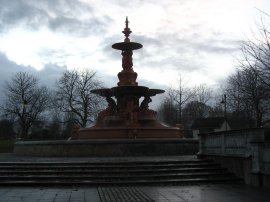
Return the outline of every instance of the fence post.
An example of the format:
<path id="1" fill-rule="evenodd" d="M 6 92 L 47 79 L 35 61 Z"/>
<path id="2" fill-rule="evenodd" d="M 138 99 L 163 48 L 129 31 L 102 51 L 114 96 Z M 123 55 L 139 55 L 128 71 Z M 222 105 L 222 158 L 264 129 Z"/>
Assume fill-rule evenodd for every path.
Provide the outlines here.
<path id="1" fill-rule="evenodd" d="M 198 134 L 199 138 L 199 152 L 197 154 L 197 158 L 200 158 L 198 159 L 203 158 L 203 151 L 204 137 L 205 139 L 204 134 Z"/>

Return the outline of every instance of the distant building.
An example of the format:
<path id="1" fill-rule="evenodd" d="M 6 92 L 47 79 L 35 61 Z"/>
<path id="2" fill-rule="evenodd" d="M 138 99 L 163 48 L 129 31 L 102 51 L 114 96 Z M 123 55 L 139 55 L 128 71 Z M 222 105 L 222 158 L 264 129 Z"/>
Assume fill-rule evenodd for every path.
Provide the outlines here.
<path id="1" fill-rule="evenodd" d="M 231 130 L 231 128 L 228 123 L 224 117 L 214 117 L 210 118 L 200 118 L 195 120 L 191 127 L 193 132 L 193 138 L 198 138 L 198 134 L 201 133 L 206 133 L 217 132 L 222 131 Z"/>

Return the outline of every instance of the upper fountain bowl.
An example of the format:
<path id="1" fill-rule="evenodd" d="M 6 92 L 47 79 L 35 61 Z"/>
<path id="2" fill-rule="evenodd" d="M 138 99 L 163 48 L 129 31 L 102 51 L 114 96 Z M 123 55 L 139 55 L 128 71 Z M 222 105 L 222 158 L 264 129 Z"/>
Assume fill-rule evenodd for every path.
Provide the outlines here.
<path id="1" fill-rule="evenodd" d="M 134 50 L 142 48 L 143 46 L 142 44 L 134 42 L 118 42 L 120 43 L 116 43 L 112 45 L 112 48 L 119 50 Z"/>

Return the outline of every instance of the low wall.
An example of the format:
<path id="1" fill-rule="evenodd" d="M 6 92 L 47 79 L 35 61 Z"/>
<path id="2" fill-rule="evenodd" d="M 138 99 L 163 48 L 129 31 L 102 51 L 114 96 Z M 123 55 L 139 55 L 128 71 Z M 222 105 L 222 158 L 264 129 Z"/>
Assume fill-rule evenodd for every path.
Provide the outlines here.
<path id="1" fill-rule="evenodd" d="M 116 140 L 104 140 L 74 140 L 52 141 L 20 141 L 15 143 L 14 150 L 14 154 L 20 156 L 35 156 L 48 157 L 52 156 L 57 157 L 88 156 L 106 157 L 119 156 L 152 156 L 181 155 L 193 155 L 197 154 L 198 150 L 198 140 L 190 139 L 148 139 Z"/>
<path id="2" fill-rule="evenodd" d="M 225 156 L 211 155 L 205 155 L 205 158 L 214 160 L 215 162 L 219 164 L 223 167 L 228 169 L 229 171 L 233 173 L 240 178 L 243 179 L 246 184 L 255 184 L 251 182 L 252 161 L 251 157 L 246 157 L 248 158 L 242 157 Z"/>
<path id="3" fill-rule="evenodd" d="M 266 137 L 264 129 L 260 128 L 256 129 L 237 130 L 227 131 L 205 134 L 200 134 L 199 149 L 198 157 L 210 158 L 214 160 L 218 163 L 227 168 L 238 176 L 244 179 L 245 183 L 255 186 L 270 188 L 270 143 L 268 140 L 269 137 Z"/>

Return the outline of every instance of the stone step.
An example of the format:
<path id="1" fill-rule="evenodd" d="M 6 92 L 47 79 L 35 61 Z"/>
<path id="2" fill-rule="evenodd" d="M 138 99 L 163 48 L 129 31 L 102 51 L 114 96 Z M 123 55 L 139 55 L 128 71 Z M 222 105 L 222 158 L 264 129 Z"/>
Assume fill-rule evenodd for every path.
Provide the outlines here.
<path id="1" fill-rule="evenodd" d="M 5 179 L 13 179 L 18 178 L 23 179 L 34 178 L 42 180 L 43 179 L 104 179 L 102 178 L 111 179 L 116 179 L 137 178 L 187 178 L 191 177 L 208 176 L 212 177 L 217 176 L 231 175 L 232 174 L 225 171 L 223 172 L 208 172 L 188 173 L 147 173 L 135 174 L 131 175 L 124 173 L 118 174 L 114 174 L 108 173 L 100 175 L 92 174 L 85 174 L 85 173 L 73 175 L 66 175 L 62 174 L 60 175 L 56 174 L 48 175 L 41 173 L 32 173 L 28 175 L 24 175 L 18 174 L 20 175 L 9 174 L 2 176 L 0 176 L 0 180 Z"/>
<path id="2" fill-rule="evenodd" d="M 170 165 L 168 164 L 178 165 L 178 164 L 182 165 L 182 164 L 186 165 L 202 164 L 213 163 L 213 161 L 211 160 L 161 160 L 159 161 L 155 160 L 151 161 L 147 160 L 149 161 L 109 161 L 89 162 L 70 162 L 66 161 L 62 162 L 15 162 L 0 162 L 0 166 L 49 166 L 53 165 L 54 166 L 70 166 L 68 165 L 77 166 L 124 166 L 143 165 Z"/>
<path id="3" fill-rule="evenodd" d="M 171 168 L 167 167 L 169 168 L 155 169 L 148 169 L 148 170 L 140 168 L 128 169 L 124 170 L 122 169 L 112 170 L 92 169 L 65 169 L 61 170 L 57 169 L 46 169 L 42 170 L 33 168 L 28 170 L 6 169 L 0 170 L 0 176 L 3 175 L 15 175 L 22 174 L 20 175 L 35 174 L 40 174 L 40 173 L 49 175 L 56 174 L 62 175 L 73 174 L 95 174 L 99 175 L 109 173 L 117 174 L 120 173 L 130 174 L 137 173 L 154 173 L 152 172 L 159 173 L 189 173 L 204 172 L 208 172 L 212 171 L 217 172 L 224 172 L 227 170 L 226 169 L 218 167 L 194 168 Z"/>
<path id="4" fill-rule="evenodd" d="M 18 170 L 22 169 L 26 170 L 27 169 L 33 169 L 33 168 L 37 170 L 40 169 L 68 169 L 79 169 L 77 168 L 84 169 L 105 169 L 109 170 L 116 169 L 137 169 L 138 167 L 144 169 L 152 169 L 173 168 L 192 168 L 209 167 L 218 166 L 218 164 L 214 163 L 202 163 L 198 164 L 191 163 L 187 164 L 174 164 L 148 165 L 150 164 L 142 165 L 144 164 L 138 165 L 135 164 L 131 165 L 121 165 L 123 164 L 115 165 L 105 165 L 107 164 L 101 165 L 53 165 L 55 164 L 47 165 L 39 165 L 41 164 L 35 165 L 30 165 L 32 164 L 26 165 L 6 165 L 0 166 L 0 170 L 5 169 L 18 169 Z"/>
<path id="5" fill-rule="evenodd" d="M 237 181 L 238 180 L 235 176 L 212 161 L 206 160 L 197 160 L 183 161 L 179 160 L 145 161 L 133 161 L 118 161 L 96 162 L 0 162 L 0 185 L 47 185 L 51 184 L 60 185 L 68 185 L 79 184 L 83 185 L 114 184 L 156 184 L 177 183 L 181 184 L 190 183 Z"/>
<path id="6" fill-rule="evenodd" d="M 200 178 L 178 179 L 150 179 L 152 180 L 146 179 L 129 180 L 123 181 L 124 180 L 119 181 L 103 180 L 68 180 L 60 180 L 62 181 L 52 179 L 52 180 L 41 181 L 39 180 L 1 180 L 0 185 L 5 186 L 9 185 L 12 186 L 16 185 L 17 186 L 73 186 L 77 185 L 84 186 L 82 185 L 93 186 L 118 185 L 168 185 L 175 185 L 173 184 L 181 185 L 198 184 L 221 183 L 242 183 L 241 179 L 233 177 L 218 177 L 220 178 L 214 177 L 216 178 Z"/>
<path id="7" fill-rule="evenodd" d="M 222 173 L 224 174 L 216 173 L 200 173 L 198 174 L 194 174 L 190 175 L 186 174 L 182 174 L 169 175 L 171 174 L 163 175 L 149 175 L 141 176 L 137 175 L 127 176 L 81 176 L 83 175 L 77 176 L 8 176 L 0 177 L 0 185 L 10 184 L 17 185 L 27 184 L 30 185 L 43 185 L 41 184 L 47 185 L 51 184 L 57 185 L 58 184 L 67 185 L 76 185 L 74 184 L 82 185 L 86 184 L 93 185 L 99 185 L 104 184 L 102 185 L 109 184 L 107 185 L 116 184 L 127 184 L 125 185 L 134 184 L 169 184 L 171 183 L 184 184 L 187 182 L 190 184 L 195 184 L 199 182 L 201 183 L 224 182 L 239 182 L 239 179 L 233 175 L 229 173 Z"/>

